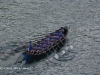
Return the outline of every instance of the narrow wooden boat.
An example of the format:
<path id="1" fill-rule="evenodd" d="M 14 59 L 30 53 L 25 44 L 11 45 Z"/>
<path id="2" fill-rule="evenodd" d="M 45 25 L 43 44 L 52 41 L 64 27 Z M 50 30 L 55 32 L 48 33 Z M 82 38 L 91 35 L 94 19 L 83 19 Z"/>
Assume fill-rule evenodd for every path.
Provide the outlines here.
<path id="1" fill-rule="evenodd" d="M 23 53 L 24 59 L 26 62 L 27 63 L 28 63 L 39 60 L 43 58 L 52 53 L 53 50 L 54 52 L 55 48 L 59 48 L 58 49 L 62 47 L 64 45 L 66 34 L 67 36 L 68 31 L 68 27 L 66 26 L 67 27 L 62 27 L 54 32 L 49 34 L 50 35 L 44 36 L 46 37 L 40 40 L 42 41 L 38 41 L 36 44 L 32 45 L 32 43 L 30 40 L 30 45 L 28 49 L 24 52 Z"/>

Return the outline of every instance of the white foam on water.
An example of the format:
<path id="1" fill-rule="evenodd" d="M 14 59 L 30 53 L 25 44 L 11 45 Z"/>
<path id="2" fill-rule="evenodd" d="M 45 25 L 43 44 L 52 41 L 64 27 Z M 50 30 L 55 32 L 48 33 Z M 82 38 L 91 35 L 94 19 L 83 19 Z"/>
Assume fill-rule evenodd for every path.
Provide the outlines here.
<path id="1" fill-rule="evenodd" d="M 67 53 L 63 50 L 62 53 L 63 54 Z"/>
<path id="2" fill-rule="evenodd" d="M 68 47 L 71 49 L 73 49 L 73 46 L 71 45 Z"/>
<path id="3" fill-rule="evenodd" d="M 11 49 L 9 49 L 5 51 L 5 53 L 10 54 L 11 53 Z"/>
<path id="4" fill-rule="evenodd" d="M 22 62 L 20 66 L 22 67 L 26 62 L 25 60 L 23 61 Z"/>
<path id="5" fill-rule="evenodd" d="M 57 55 L 56 53 L 54 57 L 57 59 L 59 59 L 58 53 Z"/>
<path id="6" fill-rule="evenodd" d="M 68 47 L 66 46 L 65 50 L 68 50 Z"/>
<path id="7" fill-rule="evenodd" d="M 53 60 L 52 56 L 51 58 L 49 58 L 50 61 L 54 61 Z"/>

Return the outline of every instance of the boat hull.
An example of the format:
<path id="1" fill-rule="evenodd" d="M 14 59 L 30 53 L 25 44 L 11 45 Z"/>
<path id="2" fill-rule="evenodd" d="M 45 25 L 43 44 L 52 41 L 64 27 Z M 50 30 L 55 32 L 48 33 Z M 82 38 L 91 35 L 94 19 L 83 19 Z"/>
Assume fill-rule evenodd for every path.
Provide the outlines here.
<path id="1" fill-rule="evenodd" d="M 48 57 L 46 56 L 52 54 L 50 53 L 54 51 L 56 50 L 59 51 L 61 47 L 63 47 L 66 41 L 65 39 L 61 39 L 63 40 L 57 44 L 53 47 L 44 53 L 39 55 L 32 55 L 24 53 L 23 52 L 24 58 L 24 59 L 26 62 L 27 63 L 31 63 L 35 61 L 37 61 L 43 58 Z M 51 52 L 50 52 L 50 51 L 51 51 Z"/>
<path id="2" fill-rule="evenodd" d="M 53 37 L 56 36 L 56 35 L 54 35 L 55 32 L 56 32 L 57 36 L 58 37 L 59 34 L 60 39 L 57 40 L 56 39 L 53 39 L 55 41 L 56 40 L 56 42 L 54 42 L 54 44 L 49 47 L 46 47 L 47 49 L 46 49 L 41 53 L 40 54 L 31 54 L 26 52 L 23 52 L 24 60 L 26 61 L 26 63 L 30 63 L 34 61 L 37 61 L 49 55 L 49 54 L 51 54 L 54 50 L 60 50 L 61 47 L 64 46 L 65 43 L 66 41 L 65 38 L 68 32 L 68 27 L 67 26 L 66 27 L 61 27 L 62 28 L 54 32 L 53 35 L 52 34 L 49 35 L 50 36 L 49 39 L 51 38 L 52 35 Z M 60 36 L 62 34 L 63 36 Z M 41 47 L 40 49 L 44 47 Z M 64 30 L 62 31 L 62 29 Z M 61 31 L 62 33 L 60 33 Z M 51 42 L 52 40 L 50 40 Z M 55 37 L 55 38 L 57 38 Z M 45 40 L 46 41 L 46 39 Z M 41 40 L 42 41 L 42 40 Z M 49 41 L 48 41 L 49 42 Z"/>

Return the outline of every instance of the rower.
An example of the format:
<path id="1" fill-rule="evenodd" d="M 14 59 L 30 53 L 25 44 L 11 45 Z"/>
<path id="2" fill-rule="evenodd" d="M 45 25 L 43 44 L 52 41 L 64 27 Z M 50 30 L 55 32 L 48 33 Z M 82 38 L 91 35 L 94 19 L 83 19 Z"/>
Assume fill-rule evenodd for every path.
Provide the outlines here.
<path id="1" fill-rule="evenodd" d="M 50 39 L 47 43 L 47 45 L 51 46 L 52 44 L 53 46 L 53 43 Z"/>
<path id="2" fill-rule="evenodd" d="M 58 32 L 53 33 L 53 36 L 57 36 L 58 34 Z"/>
<path id="3" fill-rule="evenodd" d="M 46 44 L 45 38 L 44 40 L 43 38 L 39 44 Z"/>
<path id="4" fill-rule="evenodd" d="M 40 47 L 41 45 L 42 44 L 37 44 L 36 47 Z"/>
<path id="5" fill-rule="evenodd" d="M 47 47 L 47 44 L 43 44 L 42 47 L 45 48 Z"/>
<path id="6" fill-rule="evenodd" d="M 40 51 L 41 52 L 45 50 L 45 48 L 41 48 Z"/>
<path id="7" fill-rule="evenodd" d="M 30 40 L 30 45 L 28 49 L 28 51 L 29 51 L 33 50 L 33 46 L 31 41 Z"/>
<path id="8" fill-rule="evenodd" d="M 34 54 L 34 50 L 30 50 L 32 51 L 26 51 L 27 54 Z"/>
<path id="9" fill-rule="evenodd" d="M 44 41 L 46 42 L 50 40 L 50 38 L 48 36 Z"/>

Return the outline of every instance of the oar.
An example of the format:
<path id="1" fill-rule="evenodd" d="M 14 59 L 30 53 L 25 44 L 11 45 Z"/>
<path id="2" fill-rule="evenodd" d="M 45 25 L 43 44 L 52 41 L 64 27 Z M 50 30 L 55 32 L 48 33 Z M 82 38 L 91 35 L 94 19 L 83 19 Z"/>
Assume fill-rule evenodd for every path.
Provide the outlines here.
<path id="1" fill-rule="evenodd" d="M 57 44 L 57 45 L 59 48 L 61 47 Z"/>
<path id="2" fill-rule="evenodd" d="M 35 42 L 36 42 L 42 39 L 43 38 L 45 37 L 43 36 L 39 37 L 36 37 L 32 39 L 26 39 L 28 40 L 24 43 L 28 43 L 30 42 L 26 42 L 28 41 L 32 40 L 30 41 Z"/>
<path id="3" fill-rule="evenodd" d="M 53 52 L 49 49 L 46 50 L 48 50 L 52 53 Z"/>
<path id="4" fill-rule="evenodd" d="M 33 39 L 37 39 L 37 36 L 40 37 L 45 37 L 45 35 L 48 35 L 52 33 L 53 32 L 48 32 L 50 33 L 42 34 L 34 35 L 34 38 L 36 35 L 36 38 Z M 27 40 L 28 39 L 33 37 L 30 37 L 26 36 Z"/>
<path id="5" fill-rule="evenodd" d="M 49 33 L 42 34 L 34 35 L 35 36 L 41 36 L 51 34 L 53 32 L 49 32 Z"/>
<path id="6" fill-rule="evenodd" d="M 26 38 L 27 40 L 33 40 L 33 42 L 36 41 L 36 40 L 33 39 L 39 39 L 39 40 L 45 37 L 47 35 L 51 34 L 52 32 L 46 33 L 46 34 L 38 34 L 38 35 L 34 35 L 35 38 L 31 39 L 32 37 L 28 37 L 26 36 L 25 38 Z M 37 41 L 39 41 L 37 40 Z M 36 37 L 35 36 L 36 36 Z M 37 37 L 38 36 L 38 37 Z"/>
<path id="7" fill-rule="evenodd" d="M 47 51 L 43 52 L 44 53 L 48 56 L 50 56 L 45 52 Z"/>
<path id="8" fill-rule="evenodd" d="M 14 64 L 16 64 L 18 60 L 22 55 L 22 52 L 21 54 L 15 62 Z"/>

